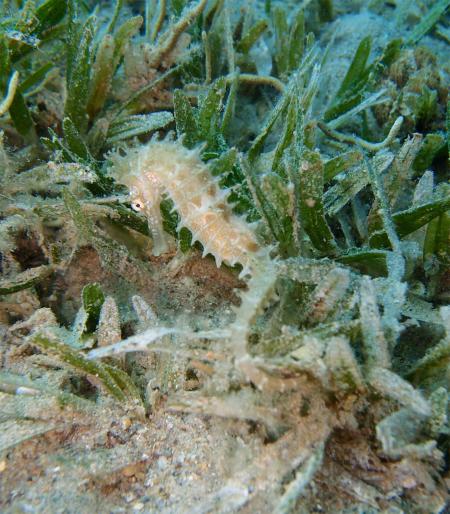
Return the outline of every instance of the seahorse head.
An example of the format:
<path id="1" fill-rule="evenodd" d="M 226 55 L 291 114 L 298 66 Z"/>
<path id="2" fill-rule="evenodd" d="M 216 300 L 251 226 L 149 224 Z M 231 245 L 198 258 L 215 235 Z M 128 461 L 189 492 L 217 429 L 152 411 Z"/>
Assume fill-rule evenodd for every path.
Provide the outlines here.
<path id="1" fill-rule="evenodd" d="M 170 236 L 163 230 L 162 218 L 160 210 L 160 204 L 162 197 L 162 189 L 157 177 L 151 170 L 147 162 L 144 168 L 140 154 L 132 151 L 127 156 L 115 158 L 114 175 L 115 179 L 120 183 L 128 187 L 131 206 L 136 212 L 142 212 L 147 219 L 153 242 L 153 247 L 152 251 L 153 255 L 158 256 L 167 252 L 170 248 Z"/>

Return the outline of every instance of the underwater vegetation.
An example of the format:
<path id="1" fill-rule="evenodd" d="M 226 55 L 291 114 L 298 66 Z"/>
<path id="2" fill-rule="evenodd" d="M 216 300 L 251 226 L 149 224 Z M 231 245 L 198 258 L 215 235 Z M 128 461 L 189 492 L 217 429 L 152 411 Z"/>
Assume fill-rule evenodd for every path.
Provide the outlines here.
<path id="1" fill-rule="evenodd" d="M 243 3 L 230 0 L 3 0 L 0 9 L 0 502 L 2 512 L 88 512 L 445 513 L 450 481 L 449 399 L 450 377 L 450 102 L 448 96 L 450 68 L 450 1 L 362 0 L 255 0 Z"/>

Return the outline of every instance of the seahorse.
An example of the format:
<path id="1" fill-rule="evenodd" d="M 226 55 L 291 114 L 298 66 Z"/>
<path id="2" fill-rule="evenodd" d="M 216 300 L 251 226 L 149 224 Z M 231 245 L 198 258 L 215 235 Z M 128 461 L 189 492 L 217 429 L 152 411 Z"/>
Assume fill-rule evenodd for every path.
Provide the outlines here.
<path id="1" fill-rule="evenodd" d="M 243 218 L 236 215 L 227 201 L 229 191 L 221 189 L 200 156 L 201 149 L 187 149 L 180 142 L 167 139 L 163 140 L 152 139 L 148 144 L 129 151 L 126 156 L 116 157 L 113 172 L 115 179 L 129 188 L 132 207 L 147 217 L 154 244 L 153 253 L 158 255 L 168 250 L 168 240 L 163 228 L 160 206 L 163 195 L 168 195 L 181 219 L 176 230 L 187 227 L 193 235 L 193 242 L 199 241 L 204 248 L 203 257 L 211 253 L 219 268 L 222 262 L 232 266 L 238 263 L 243 267 L 239 277 L 249 277 L 247 290 L 242 296 L 240 306 L 236 308 L 236 319 L 228 328 L 228 338 L 233 342 L 235 363 L 249 379 L 260 387 L 264 386 L 265 377 L 257 370 L 247 353 L 246 346 L 252 322 L 274 294 L 278 272 L 270 258 L 270 249 L 260 245 L 252 228 Z"/>

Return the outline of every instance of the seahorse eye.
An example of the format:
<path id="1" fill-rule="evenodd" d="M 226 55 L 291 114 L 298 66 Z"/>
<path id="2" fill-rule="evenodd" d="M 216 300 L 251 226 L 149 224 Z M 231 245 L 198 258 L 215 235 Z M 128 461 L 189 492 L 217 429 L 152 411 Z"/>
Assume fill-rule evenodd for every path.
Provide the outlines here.
<path id="1" fill-rule="evenodd" d="M 138 199 L 131 203 L 131 207 L 136 211 L 139 212 L 143 209 L 144 205 L 142 201 Z"/>

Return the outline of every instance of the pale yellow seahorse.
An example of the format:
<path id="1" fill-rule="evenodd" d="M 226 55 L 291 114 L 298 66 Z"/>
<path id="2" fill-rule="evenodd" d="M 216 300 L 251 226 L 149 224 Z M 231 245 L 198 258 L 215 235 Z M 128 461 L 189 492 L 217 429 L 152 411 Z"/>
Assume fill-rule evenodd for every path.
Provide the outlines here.
<path id="1" fill-rule="evenodd" d="M 186 226 L 192 233 L 194 241 L 199 241 L 204 249 L 203 255 L 212 254 L 219 268 L 222 262 L 232 266 L 238 263 L 242 266 L 241 277 L 250 275 L 247 291 L 241 297 L 241 305 L 237 308 L 234 322 L 226 329 L 221 331 L 220 338 L 225 337 L 233 342 L 235 365 L 241 369 L 246 377 L 260 388 L 265 388 L 266 375 L 257 369 L 256 362 L 247 353 L 247 342 L 253 321 L 273 295 L 278 274 L 269 254 L 270 249 L 259 244 L 252 228 L 245 220 L 234 213 L 227 201 L 228 191 L 221 189 L 210 173 L 207 165 L 200 159 L 200 149 L 189 150 L 176 141 L 166 139 L 161 141 L 154 139 L 147 144 L 132 150 L 123 157 L 116 156 L 113 173 L 116 180 L 129 188 L 133 208 L 144 213 L 148 220 L 154 243 L 153 254 L 159 255 L 167 251 L 169 247 L 167 236 L 163 229 L 160 202 L 165 194 L 172 200 L 180 218 L 178 230 Z M 115 345 L 118 351 L 127 351 L 134 347 L 126 344 Z M 94 356 L 106 354 L 103 349 L 92 352 Z M 203 333 L 203 337 L 216 338 L 216 334 L 213 330 L 210 335 Z"/>

